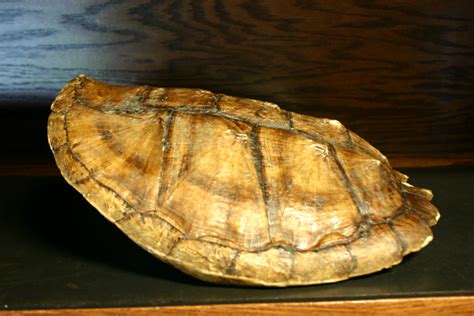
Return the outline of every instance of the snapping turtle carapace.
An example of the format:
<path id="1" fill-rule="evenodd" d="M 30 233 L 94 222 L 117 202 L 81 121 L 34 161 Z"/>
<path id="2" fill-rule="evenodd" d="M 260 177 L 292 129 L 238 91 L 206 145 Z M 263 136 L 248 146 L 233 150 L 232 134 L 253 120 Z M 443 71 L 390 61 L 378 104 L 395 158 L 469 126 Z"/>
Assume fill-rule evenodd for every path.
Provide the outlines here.
<path id="1" fill-rule="evenodd" d="M 374 272 L 399 263 L 404 255 L 419 250 L 432 240 L 431 226 L 437 222 L 440 214 L 430 202 L 432 195 L 430 191 L 408 185 L 406 176 L 392 169 L 386 158 L 376 149 L 334 120 L 315 118 L 286 111 L 271 103 L 216 94 L 204 90 L 190 89 L 111 86 L 81 75 L 66 85 L 53 103 L 48 125 L 48 137 L 58 165 L 64 178 L 108 219 L 116 225 L 136 243 L 160 259 L 198 278 L 213 282 L 273 286 L 286 286 L 332 282 Z"/>

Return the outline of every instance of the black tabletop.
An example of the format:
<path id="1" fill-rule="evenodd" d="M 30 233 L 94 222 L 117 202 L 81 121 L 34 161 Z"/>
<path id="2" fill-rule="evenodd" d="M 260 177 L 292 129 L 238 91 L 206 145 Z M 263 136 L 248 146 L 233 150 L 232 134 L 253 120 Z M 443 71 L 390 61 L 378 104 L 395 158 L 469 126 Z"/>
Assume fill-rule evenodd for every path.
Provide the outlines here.
<path id="1" fill-rule="evenodd" d="M 434 204 L 438 206 L 443 217 L 434 229 L 435 240 L 420 252 L 407 256 L 401 264 L 385 271 L 332 284 L 279 289 L 265 288 L 250 288 L 214 285 L 196 280 L 159 261 L 137 246 L 103 217 L 60 177 L 0 177 L 0 309 L 141 306 L 195 304 L 305 301 L 407 297 L 474 294 L 474 236 L 471 232 L 474 228 L 474 167 L 453 167 L 449 168 L 414 169 L 402 170 L 411 176 L 411 184 L 432 189 L 435 194 Z"/>

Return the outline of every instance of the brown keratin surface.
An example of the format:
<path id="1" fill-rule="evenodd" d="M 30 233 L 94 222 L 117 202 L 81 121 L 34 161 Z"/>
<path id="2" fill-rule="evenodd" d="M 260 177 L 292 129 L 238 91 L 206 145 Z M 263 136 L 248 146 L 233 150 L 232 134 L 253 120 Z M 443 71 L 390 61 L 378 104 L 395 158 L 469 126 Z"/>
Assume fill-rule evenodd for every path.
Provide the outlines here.
<path id="1" fill-rule="evenodd" d="M 48 125 L 48 138 L 60 170 L 65 179 L 108 219 L 116 225 L 136 243 L 160 259 L 200 279 L 212 282 L 272 286 L 287 286 L 333 282 L 378 271 L 399 263 L 404 255 L 421 249 L 432 240 L 431 226 L 437 222 L 440 214 L 431 203 L 432 192 L 409 185 L 406 176 L 392 169 L 386 158 L 360 137 L 344 128 L 338 121 L 311 117 L 288 112 L 271 103 L 222 95 L 195 89 L 111 86 L 80 75 L 66 85 L 53 103 Z"/>

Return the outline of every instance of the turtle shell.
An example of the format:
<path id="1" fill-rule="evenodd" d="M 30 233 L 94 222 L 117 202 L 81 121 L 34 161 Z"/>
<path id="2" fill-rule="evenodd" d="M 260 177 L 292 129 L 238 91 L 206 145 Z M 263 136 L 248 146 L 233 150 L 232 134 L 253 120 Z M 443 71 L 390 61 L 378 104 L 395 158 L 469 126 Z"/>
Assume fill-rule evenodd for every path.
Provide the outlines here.
<path id="1" fill-rule="evenodd" d="M 364 274 L 372 273 L 399 263 L 404 255 L 421 249 L 432 240 L 431 226 L 437 222 L 440 214 L 430 202 L 432 195 L 429 190 L 414 187 L 407 183 L 408 177 L 392 169 L 388 161 L 379 151 L 335 120 L 315 118 L 286 111 L 271 103 L 216 94 L 204 90 L 192 89 L 111 86 L 81 75 L 66 85 L 53 103 L 48 125 L 48 140 L 63 177 L 109 220 L 119 227 L 133 241 L 160 259 L 197 278 L 212 282 L 272 286 L 287 286 L 333 282 Z"/>

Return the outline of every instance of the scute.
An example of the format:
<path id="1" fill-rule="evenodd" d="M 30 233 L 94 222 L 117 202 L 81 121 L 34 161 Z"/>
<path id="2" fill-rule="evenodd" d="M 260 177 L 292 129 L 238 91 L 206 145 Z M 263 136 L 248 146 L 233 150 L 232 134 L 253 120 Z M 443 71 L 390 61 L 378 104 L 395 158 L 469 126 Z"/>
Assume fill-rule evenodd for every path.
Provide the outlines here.
<path id="1" fill-rule="evenodd" d="M 171 258 L 181 265 L 182 270 L 188 270 L 192 271 L 198 269 L 203 271 L 207 271 L 208 279 L 217 278 L 224 273 L 230 270 L 234 264 L 233 261 L 238 254 L 238 251 L 232 248 L 202 241 L 190 240 L 183 240 L 176 244 L 169 254 Z"/>
<path id="2" fill-rule="evenodd" d="M 391 171 L 387 170 L 387 166 L 380 161 L 360 152 L 356 152 L 342 148 L 338 148 L 335 154 L 340 161 L 343 169 L 347 175 L 351 188 L 360 201 L 360 207 L 370 220 L 377 222 L 383 221 L 393 216 L 398 212 L 403 209 L 403 200 L 395 177 Z"/>
<path id="3" fill-rule="evenodd" d="M 299 250 L 309 250 L 324 246 L 326 242 L 344 241 L 351 237 L 356 232 L 358 223 L 362 220 L 359 212 L 350 194 L 346 189 L 343 180 L 327 144 L 284 130 L 276 130 L 269 128 L 261 128 L 259 135 L 259 141 L 262 153 L 264 169 L 264 175 L 268 188 L 268 206 L 274 214 L 273 233 L 273 240 L 292 245 Z"/>
<path id="4" fill-rule="evenodd" d="M 96 180 L 113 189 L 123 198 L 138 209 L 147 210 L 154 209 L 155 206 L 153 202 L 158 192 L 156 175 L 160 168 L 161 161 L 162 145 L 155 139 L 161 139 L 163 131 L 162 124 L 164 113 L 154 113 L 140 118 L 104 113 L 80 104 L 78 104 L 67 113 L 66 118 L 68 130 L 70 148 L 73 153 L 89 170 Z"/>
<path id="5" fill-rule="evenodd" d="M 161 256 L 168 255 L 180 241 L 183 237 L 183 233 L 161 217 L 155 211 L 145 212 L 136 212 L 132 210 L 128 213 L 124 215 L 116 221 L 121 229 L 129 235 L 133 239 L 140 242 L 139 243 L 143 248 L 156 255 Z"/>
<path id="6" fill-rule="evenodd" d="M 159 199 L 156 206 L 160 213 L 174 222 L 193 239 L 219 239 L 221 243 L 252 251 L 268 246 L 270 242 L 262 192 L 258 191 L 258 179 L 252 158 L 252 150 L 249 144 L 251 129 L 248 125 L 212 117 L 180 113 L 176 113 L 168 134 L 168 148 L 164 159 Z"/>
<path id="7" fill-rule="evenodd" d="M 432 240 L 431 226 L 439 220 L 439 212 L 430 202 L 432 195 L 429 190 L 416 188 L 407 183 L 408 177 L 392 169 L 384 156 L 364 140 L 334 120 L 320 119 L 288 112 L 271 103 L 214 94 L 208 91 L 195 89 L 110 86 L 81 75 L 70 82 L 60 93 L 53 104 L 48 124 L 48 139 L 61 173 L 89 202 L 140 246 L 159 258 L 194 276 L 207 281 L 248 285 L 285 286 L 333 282 L 377 271 L 399 263 L 404 255 L 419 250 Z"/>
<path id="8" fill-rule="evenodd" d="M 381 224 L 377 225 L 374 225 L 368 234 L 362 236 L 349 245 L 349 250 L 351 254 L 355 259 L 354 267 L 349 276 L 356 276 L 366 274 L 387 268 L 399 263 L 401 261 L 404 249 L 399 238 L 391 228 L 389 224 Z"/>
<path id="9" fill-rule="evenodd" d="M 287 283 L 291 276 L 294 257 L 294 253 L 285 249 L 276 247 L 278 248 L 272 248 L 265 251 L 255 253 L 251 252 L 245 252 L 240 254 L 236 259 L 235 265 L 232 270 L 232 273 L 248 279 L 265 280 L 271 275 L 272 282 L 283 284 Z"/>
<path id="10" fill-rule="evenodd" d="M 292 282 L 296 284 L 308 284 L 317 283 L 317 280 L 325 280 L 328 282 L 334 282 L 348 278 L 355 264 L 352 256 L 346 245 L 338 245 L 336 246 L 322 249 L 318 251 L 304 252 L 300 252 L 296 253 L 293 271 L 293 278 Z M 311 265 L 307 263 L 311 261 Z"/>

